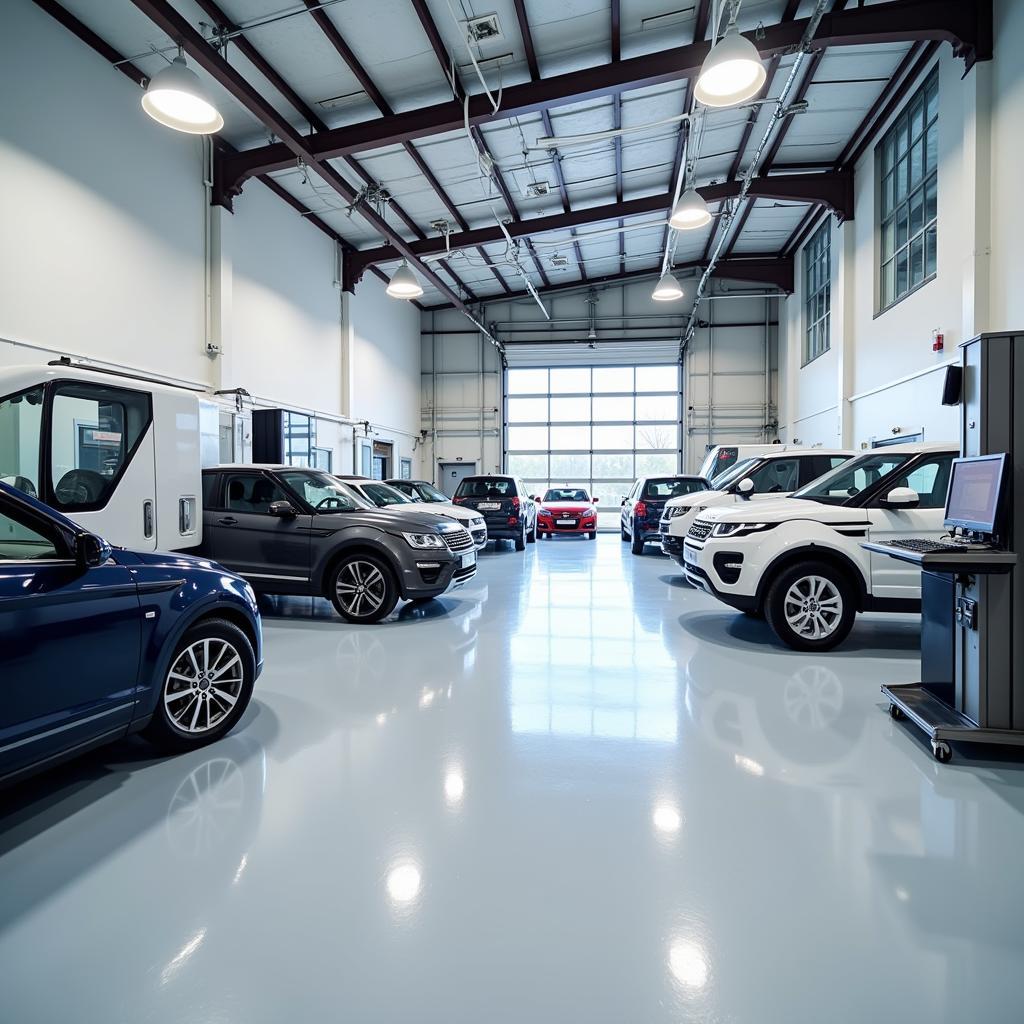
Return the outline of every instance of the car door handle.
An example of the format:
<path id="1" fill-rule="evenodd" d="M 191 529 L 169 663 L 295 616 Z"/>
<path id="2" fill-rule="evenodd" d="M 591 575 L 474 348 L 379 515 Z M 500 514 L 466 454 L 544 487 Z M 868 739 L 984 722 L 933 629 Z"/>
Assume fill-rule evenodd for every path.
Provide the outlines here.
<path id="1" fill-rule="evenodd" d="M 234 517 L 228 516 L 219 519 L 217 524 L 227 526 L 232 525 L 236 525 L 239 521 Z"/>

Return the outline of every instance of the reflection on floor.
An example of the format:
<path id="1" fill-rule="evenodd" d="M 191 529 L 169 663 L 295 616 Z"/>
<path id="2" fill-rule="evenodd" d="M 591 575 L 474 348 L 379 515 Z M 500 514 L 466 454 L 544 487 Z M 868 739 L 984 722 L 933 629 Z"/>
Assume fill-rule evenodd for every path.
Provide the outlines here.
<path id="1" fill-rule="evenodd" d="M 655 554 L 634 558 L 614 535 L 592 542 L 567 538 L 485 553 L 473 584 L 424 608 L 405 607 L 380 627 L 347 627 L 320 601 L 266 601 L 267 670 L 242 728 L 213 748 L 157 762 L 142 744 L 128 742 L 5 793 L 0 829 L 0 1019 L 13 1022 L 447 1022 L 727 1022 L 1018 1021 L 1022 1006 L 1024 769 L 1007 760 L 936 765 L 920 740 L 881 709 L 879 682 L 915 679 L 917 622 L 911 617 L 866 617 L 840 652 L 799 656 L 775 644 L 768 630 L 680 584 L 675 564 Z"/>

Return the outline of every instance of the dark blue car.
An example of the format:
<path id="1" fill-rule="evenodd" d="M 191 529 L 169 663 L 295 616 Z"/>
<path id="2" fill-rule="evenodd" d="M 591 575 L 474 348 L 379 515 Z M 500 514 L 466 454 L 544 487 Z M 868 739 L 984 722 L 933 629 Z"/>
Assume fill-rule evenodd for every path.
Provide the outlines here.
<path id="1" fill-rule="evenodd" d="M 252 590 L 244 580 L 214 563 L 183 555 L 112 550 L 103 540 L 20 491 L 0 482 L 0 782 L 5 782 L 130 733 L 141 732 L 166 751 L 185 750 L 214 741 L 229 731 L 243 714 L 262 666 L 262 626 Z"/>

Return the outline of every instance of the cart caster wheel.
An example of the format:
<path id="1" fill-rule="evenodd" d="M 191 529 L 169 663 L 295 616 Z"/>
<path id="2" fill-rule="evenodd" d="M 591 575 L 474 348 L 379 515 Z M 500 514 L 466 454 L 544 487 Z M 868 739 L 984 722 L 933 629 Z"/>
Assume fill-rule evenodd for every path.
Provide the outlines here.
<path id="1" fill-rule="evenodd" d="M 898 721 L 905 718 L 905 714 L 901 708 L 894 704 L 889 704 L 889 714 L 892 719 Z"/>
<path id="2" fill-rule="evenodd" d="M 949 763 L 952 758 L 952 751 L 949 744 L 943 741 L 932 741 L 932 747 L 933 755 L 938 762 L 943 763 Z"/>

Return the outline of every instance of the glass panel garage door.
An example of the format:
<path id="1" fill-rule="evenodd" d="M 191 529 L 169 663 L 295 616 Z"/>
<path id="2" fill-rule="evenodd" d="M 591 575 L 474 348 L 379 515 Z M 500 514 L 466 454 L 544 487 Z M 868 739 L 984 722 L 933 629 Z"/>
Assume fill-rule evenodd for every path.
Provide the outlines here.
<path id="1" fill-rule="evenodd" d="M 669 365 L 611 367 L 513 368 L 507 371 L 506 471 L 524 478 L 531 493 L 541 493 L 551 486 L 584 486 L 599 498 L 599 525 L 604 528 L 617 528 L 619 506 L 635 477 L 679 471 L 680 425 L 679 366 Z"/>

